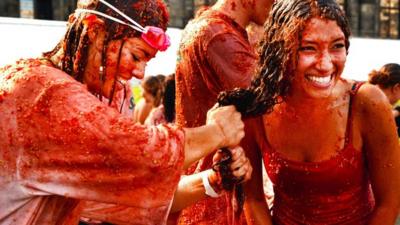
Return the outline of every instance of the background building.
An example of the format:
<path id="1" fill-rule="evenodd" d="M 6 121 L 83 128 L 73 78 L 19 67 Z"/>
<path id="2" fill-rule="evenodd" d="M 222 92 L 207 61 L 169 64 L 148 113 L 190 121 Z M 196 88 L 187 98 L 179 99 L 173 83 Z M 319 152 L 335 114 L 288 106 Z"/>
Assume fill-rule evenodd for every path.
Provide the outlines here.
<path id="1" fill-rule="evenodd" d="M 383 38 L 392 39 L 400 39 L 400 0 L 337 0 L 346 12 L 352 27 L 353 36 L 358 37 Z M 77 0 L 0 0 L 0 16 L 9 17 L 18 17 L 53 20 L 65 20 L 75 7 Z M 217 0 L 165 0 L 168 5 L 171 17 L 170 27 L 183 28 L 200 7 L 214 4 Z"/>
<path id="2" fill-rule="evenodd" d="M 204 6 L 209 6 L 215 3 L 217 1 L 215 0 L 165 0 L 165 1 L 168 5 L 168 6 L 170 13 L 170 26 L 180 28 L 184 28 L 184 27 L 187 23 L 193 16 L 198 9 Z"/>
<path id="3" fill-rule="evenodd" d="M 0 0 L 0 16 L 5 17 L 17 17 L 30 18 L 52 20 L 67 20 L 69 14 L 74 10 L 76 6 L 77 0 Z"/>
<path id="4" fill-rule="evenodd" d="M 400 39 L 400 5 L 399 0 L 337 0 L 342 6 L 346 13 L 349 18 L 351 24 L 352 30 L 354 36 L 363 37 L 381 38 Z"/>

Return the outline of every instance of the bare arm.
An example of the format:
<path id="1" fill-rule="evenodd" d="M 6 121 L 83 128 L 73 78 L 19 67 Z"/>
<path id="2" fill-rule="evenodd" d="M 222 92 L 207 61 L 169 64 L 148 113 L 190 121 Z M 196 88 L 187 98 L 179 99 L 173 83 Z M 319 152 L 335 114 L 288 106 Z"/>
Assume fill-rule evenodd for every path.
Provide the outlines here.
<path id="1" fill-rule="evenodd" d="M 245 150 L 246 154 L 250 161 L 253 168 L 252 178 L 244 185 L 246 197 L 244 208 L 246 219 L 248 225 L 272 225 L 272 220 L 264 194 L 263 188 L 262 171 L 262 162 L 261 151 L 257 144 L 255 140 L 255 136 L 254 131 L 261 127 L 256 124 L 262 124 L 261 118 L 251 123 L 246 122 L 246 126 L 245 129 L 246 135 L 241 144 Z"/>
<path id="2" fill-rule="evenodd" d="M 272 221 L 268 207 L 266 201 L 263 190 L 262 175 L 262 170 L 261 157 L 256 160 L 252 160 L 252 165 L 254 169 L 252 177 L 249 182 L 244 185 L 245 187 L 246 199 L 244 207 L 245 214 L 246 216 L 247 224 L 252 225 L 272 225 Z"/>
<path id="3" fill-rule="evenodd" d="M 376 204 L 374 211 L 369 222 L 370 225 L 387 224 L 394 224 L 397 217 L 400 204 L 400 153 L 399 144 L 397 138 L 396 128 L 391 110 L 391 107 L 384 95 L 378 88 L 370 85 L 364 85 L 360 90 L 357 96 L 357 100 L 356 107 L 358 115 L 356 115 L 360 120 L 360 125 L 363 144 L 363 149 L 366 153 L 370 177 Z"/>
<path id="4" fill-rule="evenodd" d="M 177 189 L 175 193 L 172 207 L 171 212 L 175 212 L 179 211 L 192 204 L 206 197 L 204 185 L 202 181 L 202 174 L 207 174 L 209 182 L 212 188 L 216 191 L 222 190 L 218 183 L 220 179 L 220 175 L 211 169 L 195 174 L 190 175 L 182 177 L 180 181 Z M 234 176 L 238 178 L 240 177 L 244 177 L 243 182 L 245 182 L 251 178 L 252 168 L 248 159 L 245 155 L 243 149 L 240 147 L 235 147 L 237 148 L 231 149 L 233 162 L 230 167 Z M 216 162 L 220 158 L 220 154 L 217 152 L 214 156 L 213 161 Z"/>
<path id="5" fill-rule="evenodd" d="M 241 120 L 241 115 L 236 111 L 234 106 L 225 106 L 227 107 L 214 108 L 208 111 L 207 116 L 207 121 L 205 126 L 193 128 L 185 128 L 185 153 L 184 168 L 186 168 L 203 157 L 211 153 L 216 149 L 224 147 L 233 147 L 238 145 L 240 141 L 244 136 L 243 126 L 245 126 Z"/>

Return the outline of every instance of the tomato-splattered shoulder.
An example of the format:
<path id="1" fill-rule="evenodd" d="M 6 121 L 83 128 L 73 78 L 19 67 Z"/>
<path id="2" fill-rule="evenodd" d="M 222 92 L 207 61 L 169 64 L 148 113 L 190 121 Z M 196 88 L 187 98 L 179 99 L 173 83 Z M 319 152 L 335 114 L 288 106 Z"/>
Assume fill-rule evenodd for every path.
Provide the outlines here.
<path id="1" fill-rule="evenodd" d="M 357 111 L 362 112 L 369 112 L 378 110 L 382 107 L 386 108 L 390 106 L 390 104 L 387 98 L 383 92 L 376 86 L 371 84 L 365 83 L 360 88 L 356 94 L 356 98 L 355 105 Z"/>

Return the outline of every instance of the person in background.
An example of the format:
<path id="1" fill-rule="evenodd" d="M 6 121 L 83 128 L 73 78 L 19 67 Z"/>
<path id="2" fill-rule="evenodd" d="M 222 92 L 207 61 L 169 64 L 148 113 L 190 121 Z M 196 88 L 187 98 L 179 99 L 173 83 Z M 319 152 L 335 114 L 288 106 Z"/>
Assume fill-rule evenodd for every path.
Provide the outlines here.
<path id="1" fill-rule="evenodd" d="M 400 137 L 400 106 L 396 105 L 397 102 L 400 98 L 400 65 L 395 63 L 385 64 L 380 70 L 373 70 L 369 75 L 369 80 L 368 78 L 369 83 L 376 85 L 382 90 L 388 99 L 391 105 L 394 107 L 392 111 L 396 122 L 398 136 Z"/>
<path id="2" fill-rule="evenodd" d="M 166 123 L 174 123 L 175 121 L 175 76 L 176 75 L 172 74 L 165 79 L 164 83 L 162 100 L 161 104 L 157 107 L 152 110 L 149 115 L 145 120 L 145 124 L 150 125 L 156 125 Z"/>
<path id="3" fill-rule="evenodd" d="M 125 83 L 133 77 L 142 79 L 146 62 L 168 47 L 169 40 L 165 33 L 168 20 L 167 8 L 161 0 L 80 0 L 76 11 L 69 18 L 66 34 L 56 47 L 41 58 L 21 60 L 0 70 L 0 224 L 41 224 L 77 224 L 81 213 L 80 202 L 86 200 L 124 205 L 136 208 L 133 224 L 164 224 L 182 171 L 189 165 L 220 147 L 235 147 L 244 135 L 242 118 L 233 106 L 209 109 L 205 125 L 194 128 L 185 128 L 169 124 L 158 126 L 145 126 L 135 124 L 132 119 L 121 114 L 120 107 L 113 107 L 114 97 L 126 87 Z"/>
<path id="4" fill-rule="evenodd" d="M 164 86 L 164 82 L 165 76 L 161 75 L 151 76 L 145 77 L 143 82 L 141 84 L 141 89 L 142 97 L 137 104 L 134 110 L 133 115 L 133 121 L 138 123 L 143 124 L 150 113 L 153 109 L 158 107 L 162 100 Z"/>
<path id="5" fill-rule="evenodd" d="M 257 60 L 257 56 L 249 42 L 247 33 L 245 29 L 250 22 L 254 22 L 260 25 L 264 23 L 273 0 L 219 0 L 211 7 L 199 11 L 194 19 L 188 23 L 183 32 L 179 51 L 176 72 L 176 123 L 181 126 L 193 127 L 203 123 L 206 119 L 207 109 L 214 105 L 219 92 L 236 87 L 247 87 L 250 83 Z M 231 196 L 228 191 L 218 196 L 210 196 L 183 210 L 179 214 L 171 215 L 177 217 L 178 224 L 192 225 L 199 224 L 233 224 L 233 208 L 231 204 Z M 211 168 L 213 162 L 211 154 L 191 167 L 186 174 L 198 173 Z"/>
<path id="6" fill-rule="evenodd" d="M 390 104 L 386 97 L 378 87 L 367 83 L 358 83 L 341 77 L 345 64 L 349 48 L 350 29 L 346 16 L 335 0 L 279 0 L 273 5 L 270 15 L 264 27 L 264 37 L 261 44 L 259 66 L 257 74 L 247 89 L 237 89 L 220 94 L 218 101 L 220 105 L 234 104 L 245 119 L 245 137 L 241 143 L 253 167 L 252 179 L 244 185 L 246 197 L 245 208 L 246 219 L 249 224 L 285 225 L 290 224 L 345 224 L 394 225 L 400 205 L 400 151 Z M 261 161 L 263 162 L 274 188 L 274 199 L 272 208 L 268 210 L 263 191 Z"/>

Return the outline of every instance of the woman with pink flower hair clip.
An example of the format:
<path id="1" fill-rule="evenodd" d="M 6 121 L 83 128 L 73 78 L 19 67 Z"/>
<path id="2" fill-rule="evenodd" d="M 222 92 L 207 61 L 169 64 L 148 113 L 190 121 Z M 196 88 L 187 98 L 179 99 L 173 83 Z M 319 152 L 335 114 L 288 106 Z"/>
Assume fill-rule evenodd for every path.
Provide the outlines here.
<path id="1" fill-rule="evenodd" d="M 159 0 L 79 0 L 76 12 L 70 16 L 65 36 L 53 50 L 44 54 L 42 58 L 22 60 L 0 69 L 0 224 L 41 224 L 77 224 L 82 210 L 80 202 L 85 200 L 124 205 L 135 208 L 136 218 L 135 224 L 164 224 L 182 170 L 195 161 L 212 152 L 215 148 L 236 146 L 244 135 L 242 118 L 233 106 L 214 108 L 209 111 L 206 124 L 195 128 L 184 128 L 171 125 L 149 126 L 135 125 L 131 118 L 121 115 L 124 104 L 126 82 L 133 77 L 142 78 L 146 64 L 159 51 L 164 51 L 169 45 L 169 37 L 165 34 L 168 18 L 166 6 Z"/>

